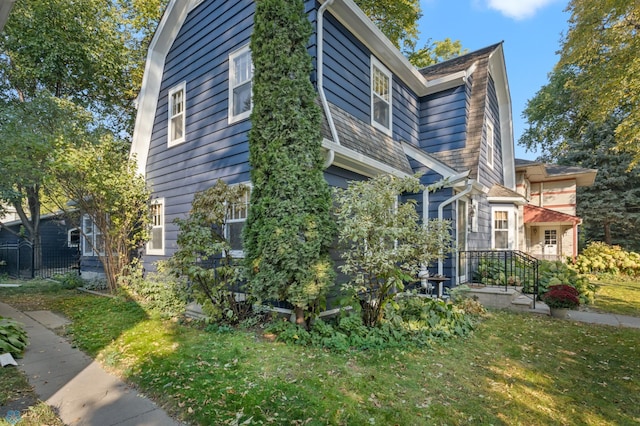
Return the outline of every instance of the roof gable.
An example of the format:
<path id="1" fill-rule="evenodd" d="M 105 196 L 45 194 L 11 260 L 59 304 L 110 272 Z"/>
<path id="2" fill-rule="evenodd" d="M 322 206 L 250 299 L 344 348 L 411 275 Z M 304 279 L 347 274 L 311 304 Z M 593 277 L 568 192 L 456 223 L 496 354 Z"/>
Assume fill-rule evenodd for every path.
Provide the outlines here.
<path id="1" fill-rule="evenodd" d="M 506 73 L 502 42 L 422 69 L 420 71 L 428 81 L 440 79 L 447 75 L 465 72 L 469 78 L 467 82 L 469 93 L 468 97 L 469 101 L 467 121 L 467 135 L 465 148 L 439 152 L 431 154 L 435 157 L 459 171 L 470 170 L 470 177 L 477 180 L 480 157 L 480 149 L 483 138 L 483 131 L 488 95 L 490 76 L 494 80 L 498 99 L 501 145 L 503 164 L 504 185 L 511 188 L 515 188 L 515 175 L 511 104 Z"/>

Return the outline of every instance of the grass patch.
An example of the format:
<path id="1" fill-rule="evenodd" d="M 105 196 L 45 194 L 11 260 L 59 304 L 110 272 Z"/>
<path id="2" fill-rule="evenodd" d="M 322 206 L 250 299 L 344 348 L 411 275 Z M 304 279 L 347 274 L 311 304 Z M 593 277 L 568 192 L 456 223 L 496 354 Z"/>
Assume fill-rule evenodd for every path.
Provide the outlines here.
<path id="1" fill-rule="evenodd" d="M 640 423 L 640 330 L 616 328 L 555 320 L 547 317 L 495 311 L 479 325 L 471 336 L 446 342 L 429 349 L 402 349 L 337 353 L 314 348 L 294 346 L 268 341 L 255 331 L 202 328 L 150 316 L 131 302 L 61 290 L 40 295 L 40 305 L 62 313 L 75 322 L 67 331 L 78 346 L 97 357 L 105 366 L 136 385 L 171 413 L 193 424 L 279 424 L 340 425 L 363 424 L 550 424 L 611 425 Z M 21 300 L 22 296 L 17 292 L 9 298 L 8 304 Z"/>
<path id="2" fill-rule="evenodd" d="M 640 316 L 640 281 L 633 281 L 629 279 L 623 279 L 616 277 L 610 278 L 601 278 L 595 282 L 599 287 L 595 297 L 595 301 L 593 308 L 600 311 L 623 315 Z"/>

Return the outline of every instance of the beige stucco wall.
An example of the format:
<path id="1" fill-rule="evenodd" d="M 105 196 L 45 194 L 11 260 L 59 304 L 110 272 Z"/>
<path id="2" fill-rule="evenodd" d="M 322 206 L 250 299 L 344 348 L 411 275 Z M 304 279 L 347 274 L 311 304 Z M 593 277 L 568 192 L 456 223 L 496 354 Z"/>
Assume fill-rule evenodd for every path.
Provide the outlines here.
<path id="1" fill-rule="evenodd" d="M 571 215 L 576 215 L 576 184 L 575 180 L 564 180 L 560 181 L 546 182 L 531 183 L 530 190 L 530 197 L 529 202 L 533 205 L 550 209 Z"/>

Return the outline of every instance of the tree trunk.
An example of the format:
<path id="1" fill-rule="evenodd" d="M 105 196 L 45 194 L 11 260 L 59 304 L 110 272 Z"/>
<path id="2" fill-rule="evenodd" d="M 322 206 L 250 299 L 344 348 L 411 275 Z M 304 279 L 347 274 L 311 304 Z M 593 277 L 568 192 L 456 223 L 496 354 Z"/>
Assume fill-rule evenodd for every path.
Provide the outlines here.
<path id="1" fill-rule="evenodd" d="M 296 306 L 294 310 L 296 317 L 296 324 L 304 327 L 307 328 L 304 316 L 304 309 L 301 307 Z"/>
<path id="2" fill-rule="evenodd" d="M 609 245 L 612 245 L 611 231 L 611 225 L 609 221 L 605 221 L 604 224 L 604 235 L 605 243 Z"/>

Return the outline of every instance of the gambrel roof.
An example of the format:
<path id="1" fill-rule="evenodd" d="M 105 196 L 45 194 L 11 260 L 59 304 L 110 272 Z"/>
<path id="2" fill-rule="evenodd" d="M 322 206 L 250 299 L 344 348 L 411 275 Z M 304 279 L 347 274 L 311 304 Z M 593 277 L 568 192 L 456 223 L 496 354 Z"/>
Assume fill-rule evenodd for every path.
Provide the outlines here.
<path id="1" fill-rule="evenodd" d="M 478 179 L 478 167 L 480 160 L 480 148 L 482 143 L 490 75 L 494 79 L 498 99 L 501 128 L 500 135 L 503 160 L 505 183 L 507 187 L 515 188 L 512 118 L 511 113 L 511 105 L 504 60 L 503 44 L 501 42 L 482 49 L 421 69 L 421 73 L 429 81 L 433 81 L 464 72 L 469 83 L 470 91 L 466 132 L 466 146 L 462 148 L 433 153 L 434 157 L 460 172 L 470 170 L 470 178 Z"/>

